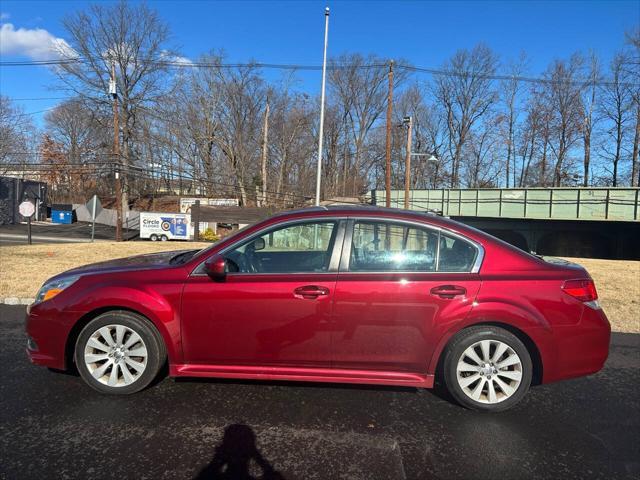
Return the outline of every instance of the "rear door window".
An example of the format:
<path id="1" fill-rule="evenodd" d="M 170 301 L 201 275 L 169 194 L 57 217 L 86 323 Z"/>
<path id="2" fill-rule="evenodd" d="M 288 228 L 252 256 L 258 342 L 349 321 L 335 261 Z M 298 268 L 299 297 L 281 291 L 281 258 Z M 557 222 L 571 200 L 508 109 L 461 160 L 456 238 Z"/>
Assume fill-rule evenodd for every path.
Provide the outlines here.
<path id="1" fill-rule="evenodd" d="M 384 272 L 403 271 L 432 272 L 436 270 L 436 262 L 438 239 L 438 232 L 423 228 L 407 225 L 383 222 L 357 221 L 354 226 L 349 265 L 349 270 L 356 272 Z"/>
<path id="2" fill-rule="evenodd" d="M 356 221 L 353 228 L 349 265 L 349 271 L 354 272 L 472 272 L 479 250 L 470 242 L 462 238 L 439 231 L 408 224 L 376 221 Z"/>
<path id="3" fill-rule="evenodd" d="M 471 272 L 478 254 L 477 248 L 467 241 L 441 232 L 440 241 L 438 268 L 438 272 Z"/>

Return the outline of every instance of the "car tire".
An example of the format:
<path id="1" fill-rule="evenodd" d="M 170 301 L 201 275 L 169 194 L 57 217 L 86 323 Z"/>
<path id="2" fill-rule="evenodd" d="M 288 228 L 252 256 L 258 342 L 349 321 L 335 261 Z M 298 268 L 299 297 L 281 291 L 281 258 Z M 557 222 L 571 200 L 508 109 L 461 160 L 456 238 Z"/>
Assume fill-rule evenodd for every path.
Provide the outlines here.
<path id="1" fill-rule="evenodd" d="M 167 241 L 168 241 L 168 237 L 165 235 L 161 235 L 160 238 L 160 240 L 164 242 Z"/>
<path id="2" fill-rule="evenodd" d="M 152 234 L 151 236 L 150 234 L 150 240 L 153 241 L 157 241 L 158 239 L 157 235 L 156 234 Z"/>
<path id="3" fill-rule="evenodd" d="M 101 393 L 123 395 L 137 392 L 148 386 L 156 377 L 166 358 L 166 349 L 160 334 L 148 320 L 132 312 L 120 311 L 112 311 L 103 314 L 90 321 L 81 331 L 76 341 L 74 359 L 80 375 L 87 384 Z"/>
<path id="4" fill-rule="evenodd" d="M 444 353 L 443 370 L 444 380 L 448 391 L 457 402 L 469 409 L 486 412 L 498 412 L 507 410 L 519 402 L 526 394 L 531 383 L 532 373 L 532 362 L 527 348 L 515 335 L 504 329 L 493 326 L 477 326 L 462 330 L 448 344 Z"/>

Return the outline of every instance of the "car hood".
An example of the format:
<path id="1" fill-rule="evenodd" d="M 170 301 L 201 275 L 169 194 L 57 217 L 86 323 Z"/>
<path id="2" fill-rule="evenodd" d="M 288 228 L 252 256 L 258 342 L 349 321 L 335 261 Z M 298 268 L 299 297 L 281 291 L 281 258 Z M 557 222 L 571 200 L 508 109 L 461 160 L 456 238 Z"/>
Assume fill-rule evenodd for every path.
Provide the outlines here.
<path id="1" fill-rule="evenodd" d="M 83 275 L 121 271 L 131 271 L 143 269 L 148 269 L 161 268 L 169 266 L 171 258 L 183 252 L 192 251 L 191 248 L 186 250 L 180 250 L 149 254 L 139 255 L 111 260 L 90 264 L 68 270 L 58 275 L 54 278 L 72 275 Z"/>

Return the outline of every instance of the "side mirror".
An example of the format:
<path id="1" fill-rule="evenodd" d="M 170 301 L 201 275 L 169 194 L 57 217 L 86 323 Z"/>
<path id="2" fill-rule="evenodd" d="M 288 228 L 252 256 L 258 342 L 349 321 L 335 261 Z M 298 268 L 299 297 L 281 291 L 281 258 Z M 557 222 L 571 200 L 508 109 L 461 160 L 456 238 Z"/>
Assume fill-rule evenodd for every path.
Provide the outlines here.
<path id="1" fill-rule="evenodd" d="M 204 266 L 205 273 L 213 280 L 218 281 L 224 281 L 226 274 L 226 260 L 220 255 L 216 254 L 211 257 L 205 261 Z"/>
<path id="2" fill-rule="evenodd" d="M 264 238 L 260 237 L 253 241 L 254 250 L 257 251 L 262 250 L 266 247 Z"/>

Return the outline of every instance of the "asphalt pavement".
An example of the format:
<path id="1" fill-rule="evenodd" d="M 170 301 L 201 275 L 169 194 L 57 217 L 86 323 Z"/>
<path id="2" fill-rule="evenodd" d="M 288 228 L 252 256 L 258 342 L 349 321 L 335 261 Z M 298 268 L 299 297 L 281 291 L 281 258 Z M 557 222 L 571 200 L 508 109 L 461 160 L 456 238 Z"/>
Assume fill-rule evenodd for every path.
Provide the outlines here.
<path id="1" fill-rule="evenodd" d="M 30 365 L 24 352 L 23 307 L 0 306 L 0 364 L 4 366 L 0 384 L 0 478 L 13 479 L 235 479 L 476 479 L 631 479 L 640 477 L 640 400 L 639 393 L 640 335 L 614 334 L 611 354 L 604 370 L 597 375 L 533 388 L 523 402 L 511 411 L 500 414 L 478 414 L 455 405 L 442 394 L 417 389 L 339 385 L 211 380 L 164 380 L 136 395 L 124 397 L 103 396 L 86 387 L 79 377 Z"/>

